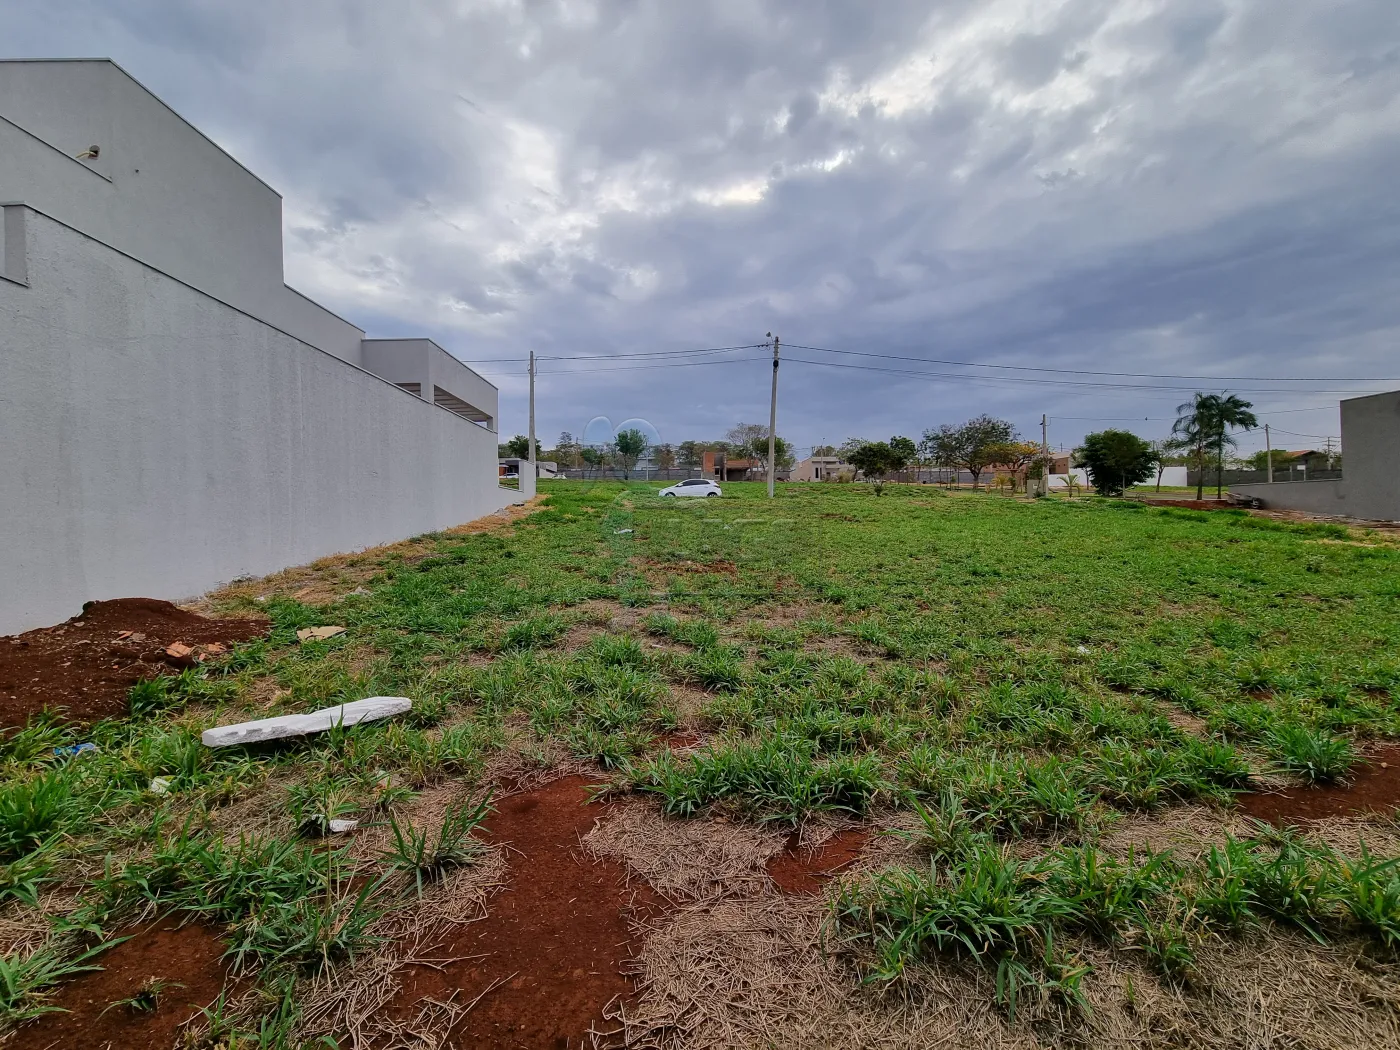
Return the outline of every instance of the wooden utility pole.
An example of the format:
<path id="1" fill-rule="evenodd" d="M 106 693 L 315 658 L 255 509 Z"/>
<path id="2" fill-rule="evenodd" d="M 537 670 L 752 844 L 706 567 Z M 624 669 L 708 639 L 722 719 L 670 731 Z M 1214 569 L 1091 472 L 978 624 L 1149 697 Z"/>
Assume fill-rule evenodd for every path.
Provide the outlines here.
<path id="1" fill-rule="evenodd" d="M 1274 478 L 1273 474 L 1270 426 L 1267 422 L 1264 426 L 1266 441 L 1266 461 L 1268 477 L 1268 482 L 1273 484 Z"/>
<path id="2" fill-rule="evenodd" d="M 529 357 L 529 423 L 528 432 L 530 469 L 533 475 L 537 477 L 536 462 L 535 409 L 535 381 L 536 371 L 535 356 L 532 350 Z"/>
<path id="3" fill-rule="evenodd" d="M 776 448 L 776 404 L 778 384 L 780 341 L 777 336 L 772 336 L 773 344 L 772 380 L 770 406 L 770 421 L 768 450 L 767 494 L 769 498 L 773 498 L 775 494 Z"/>

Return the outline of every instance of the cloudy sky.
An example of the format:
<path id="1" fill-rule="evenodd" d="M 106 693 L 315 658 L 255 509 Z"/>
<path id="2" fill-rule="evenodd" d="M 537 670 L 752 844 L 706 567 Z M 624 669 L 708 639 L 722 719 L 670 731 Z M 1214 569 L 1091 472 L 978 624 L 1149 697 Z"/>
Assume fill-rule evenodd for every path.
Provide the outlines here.
<path id="1" fill-rule="evenodd" d="M 1029 436 L 1047 412 L 1054 445 L 1108 425 L 1160 436 L 1192 388 L 1239 390 L 1283 433 L 1275 445 L 1307 448 L 1338 432 L 1338 398 L 1400 385 L 1356 380 L 1400 376 L 1400 9 L 1395 0 L 522 0 L 279 2 L 269 0 L 0 0 L 4 56 L 110 56 L 283 193 L 287 281 L 377 335 L 429 334 L 502 387 L 502 431 L 524 429 L 524 353 L 542 354 L 538 424 L 544 442 L 597 416 L 649 418 L 667 440 L 716 436 L 738 421 L 766 421 L 769 369 L 760 350 L 591 362 L 587 358 L 754 344 L 775 331 L 790 348 L 781 375 L 779 431 L 799 445 L 919 431 L 985 411 L 1011 419 Z"/>

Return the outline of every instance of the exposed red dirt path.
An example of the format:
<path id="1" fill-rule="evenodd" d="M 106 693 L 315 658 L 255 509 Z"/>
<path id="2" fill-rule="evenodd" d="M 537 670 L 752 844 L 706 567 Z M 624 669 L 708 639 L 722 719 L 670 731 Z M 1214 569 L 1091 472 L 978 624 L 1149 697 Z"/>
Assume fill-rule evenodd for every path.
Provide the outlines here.
<path id="1" fill-rule="evenodd" d="M 847 829 L 834 835 L 814 851 L 803 850 L 794 843 L 767 861 L 767 873 L 785 893 L 810 895 L 818 893 L 829 878 L 856 860 L 869 839 L 869 832 L 863 829 Z"/>
<path id="2" fill-rule="evenodd" d="M 484 839 L 508 845 L 509 885 L 490 901 L 487 917 L 466 926 L 441 951 L 447 957 L 479 956 L 438 969 L 411 968 L 398 1003 L 406 1008 L 424 996 L 466 1004 L 482 997 L 451 1031 L 448 1047 L 573 1048 L 591 1045 L 587 1033 L 592 1024 L 603 1030 L 602 1011 L 612 1001 L 633 995 L 633 982 L 623 973 L 636 945 L 627 917 L 656 911 L 659 898 L 643 883 L 628 884 L 622 864 L 589 857 L 578 844 L 603 810 L 587 804 L 589 780 L 575 775 L 499 801 L 497 811 L 484 823 Z"/>
<path id="3" fill-rule="evenodd" d="M 1388 812 L 1400 807 L 1400 746 L 1390 746 L 1372 751 L 1367 757 L 1368 765 L 1360 765 L 1353 771 L 1350 784 L 1323 787 L 1291 788 L 1281 792 L 1243 794 L 1238 799 L 1241 809 L 1251 817 L 1277 825 L 1295 821 L 1374 812 Z"/>
<path id="4" fill-rule="evenodd" d="M 45 708 L 62 709 L 67 720 L 85 724 L 105 718 L 127 715 L 127 692 L 134 683 L 195 664 L 195 654 L 174 657 L 165 650 L 175 642 L 191 647 L 229 644 L 263 636 L 269 628 L 267 621 L 242 619 L 208 619 L 181 609 L 168 602 L 144 597 L 85 603 L 81 613 L 62 624 L 0 639 L 0 730 L 22 726 L 29 716 Z"/>
<path id="5" fill-rule="evenodd" d="M 223 946 L 216 935 L 197 925 L 178 926 L 173 918 L 148 925 L 95 961 L 104 970 L 87 973 L 59 987 L 52 1003 L 69 1012 L 46 1014 L 0 1042 L 6 1050 L 169 1050 L 176 1042 L 179 1027 L 217 999 L 227 976 L 221 960 Z M 150 977 L 170 982 L 158 995 L 155 1009 L 145 1013 L 112 1003 L 134 996 Z"/>

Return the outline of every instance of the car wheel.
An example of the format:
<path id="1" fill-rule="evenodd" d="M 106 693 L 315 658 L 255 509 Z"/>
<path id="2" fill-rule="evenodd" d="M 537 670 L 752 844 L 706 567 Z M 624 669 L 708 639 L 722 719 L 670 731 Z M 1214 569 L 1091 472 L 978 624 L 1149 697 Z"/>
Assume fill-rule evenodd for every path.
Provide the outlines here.
<path id="1" fill-rule="evenodd" d="M 676 493 L 672 492 L 664 492 L 660 494 L 664 498 L 675 498 Z"/>
<path id="2" fill-rule="evenodd" d="M 713 492 L 708 492 L 706 495 L 707 498 L 713 498 L 718 496 L 720 494 Z"/>

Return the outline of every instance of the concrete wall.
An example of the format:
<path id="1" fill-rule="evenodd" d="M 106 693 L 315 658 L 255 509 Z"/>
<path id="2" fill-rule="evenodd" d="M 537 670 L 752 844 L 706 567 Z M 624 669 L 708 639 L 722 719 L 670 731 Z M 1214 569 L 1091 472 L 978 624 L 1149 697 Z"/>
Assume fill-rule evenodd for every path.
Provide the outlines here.
<path id="1" fill-rule="evenodd" d="M 1230 494 L 1258 499 L 1265 508 L 1288 509 L 1382 521 L 1400 521 L 1400 473 L 1393 468 L 1400 454 L 1400 390 L 1341 401 L 1343 476 L 1340 480 L 1230 484 Z"/>
<path id="2" fill-rule="evenodd" d="M 1374 518 L 1374 515 L 1359 514 L 1348 497 L 1346 480 L 1311 481 L 1263 483 L 1228 486 L 1231 496 L 1258 499 L 1262 508 L 1269 509 L 1297 510 L 1308 513 Z"/>
<path id="3" fill-rule="evenodd" d="M 444 405 L 480 423 L 493 432 L 497 430 L 499 392 L 495 386 L 462 364 L 429 338 L 365 340 L 362 345 L 362 367 L 398 385 L 413 385 L 423 399 Z M 443 398 L 442 391 L 452 396 Z"/>
<path id="4" fill-rule="evenodd" d="M 359 364 L 362 331 L 288 288 L 283 281 L 281 196 L 109 60 L 69 61 L 0 61 L 0 202 L 23 202 L 231 305 L 353 364 Z M 101 148 L 96 159 L 74 159 L 94 144 Z"/>
<path id="5" fill-rule="evenodd" d="M 1067 478 L 1073 477 L 1083 490 L 1091 488 L 1087 473 L 1083 468 L 1071 468 L 1067 474 L 1047 474 L 1048 489 L 1052 490 L 1065 489 Z"/>
<path id="6" fill-rule="evenodd" d="M 22 208 L 28 286 L 0 279 L 0 575 L 0 634 L 26 629 L 72 616 L 86 600 L 132 595 L 184 598 L 244 574 L 264 574 L 332 552 L 354 549 L 450 526 L 497 510 L 520 497 L 496 485 L 496 435 L 328 355 L 33 210 Z"/>
<path id="7" fill-rule="evenodd" d="M 1184 466 L 1168 466 L 1162 470 L 1160 482 L 1163 486 L 1181 487 L 1188 485 L 1188 469 Z M 1158 480 L 1154 477 L 1144 484 L 1156 485 Z"/>
<path id="8" fill-rule="evenodd" d="M 1400 390 L 1341 401 L 1343 468 L 1348 501 L 1357 509 L 1350 512 L 1356 516 L 1381 520 L 1400 520 L 1400 472 L 1394 468 L 1400 457 Z"/>

